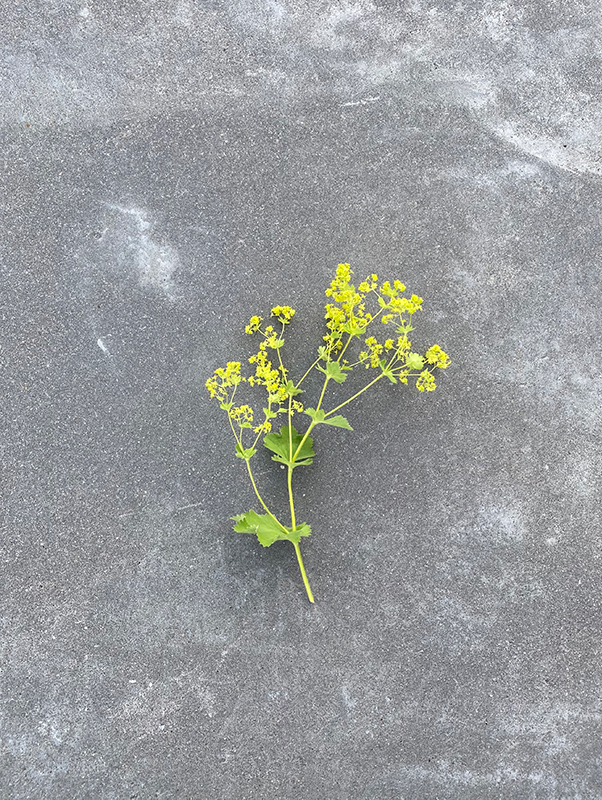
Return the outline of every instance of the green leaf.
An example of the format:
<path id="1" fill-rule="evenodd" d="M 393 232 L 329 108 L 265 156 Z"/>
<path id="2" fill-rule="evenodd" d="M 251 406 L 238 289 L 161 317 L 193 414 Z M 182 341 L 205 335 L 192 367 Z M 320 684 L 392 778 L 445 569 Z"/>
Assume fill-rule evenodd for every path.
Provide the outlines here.
<path id="1" fill-rule="evenodd" d="M 411 353 L 406 356 L 406 362 L 405 366 L 411 369 L 422 369 L 424 364 L 424 360 L 422 356 L 416 353 Z"/>
<path id="2" fill-rule="evenodd" d="M 244 450 L 238 442 L 236 445 L 236 457 L 246 460 L 252 457 L 256 452 L 256 448 L 253 447 L 245 449 Z"/>
<path id="3" fill-rule="evenodd" d="M 233 527 L 236 532 L 248 533 L 257 535 L 259 541 L 264 547 L 268 547 L 276 541 L 285 540 L 298 543 L 301 537 L 311 536 L 311 527 L 303 522 L 293 530 L 282 525 L 274 518 L 267 514 L 259 514 L 252 510 L 243 514 L 233 516 L 232 520 L 236 523 Z"/>
<path id="4" fill-rule="evenodd" d="M 311 534 L 311 527 L 305 523 L 301 523 L 293 530 L 289 528 L 290 540 L 298 544 L 301 537 L 309 537 Z"/>
<path id="5" fill-rule="evenodd" d="M 324 373 L 329 379 L 332 379 L 336 382 L 340 384 L 344 382 L 347 377 L 344 373 L 340 365 L 337 361 L 331 361 L 326 364 L 326 369 L 324 369 L 318 365 L 317 369 Z"/>
<path id="6" fill-rule="evenodd" d="M 325 413 L 322 409 L 316 411 L 315 409 L 311 408 L 306 408 L 303 413 L 307 414 L 316 424 L 318 424 L 324 421 Z"/>
<path id="7" fill-rule="evenodd" d="M 308 408 L 303 412 L 311 417 L 315 424 L 325 424 L 343 428 L 350 430 L 353 430 L 346 418 L 341 415 L 337 415 L 329 418 L 325 418 L 325 413 L 323 409 L 316 410 L 312 408 Z"/>
<path id="8" fill-rule="evenodd" d="M 299 389 L 295 387 L 293 381 L 289 380 L 286 384 L 286 389 L 287 395 L 294 396 L 303 393 L 304 390 Z"/>
<path id="9" fill-rule="evenodd" d="M 322 423 L 329 425 L 342 428 L 349 430 L 353 430 L 347 419 L 341 415 L 335 415 L 335 416 L 324 419 Z"/>
<path id="10" fill-rule="evenodd" d="M 272 341 L 267 343 L 269 347 L 273 349 L 277 349 L 281 348 L 284 344 L 284 339 L 278 339 L 273 341 Z"/>
<path id="11" fill-rule="evenodd" d="M 307 437 L 293 463 L 290 459 L 291 454 L 290 449 L 289 426 L 282 426 L 279 433 L 271 433 L 266 435 L 263 440 L 264 446 L 275 453 L 277 455 L 272 456 L 272 460 L 294 467 L 302 465 L 307 465 L 311 464 L 315 454 L 313 448 L 313 440 L 311 436 Z M 295 454 L 304 436 L 291 425 L 292 452 Z"/>
<path id="12" fill-rule="evenodd" d="M 396 383 L 397 381 L 391 368 L 387 368 L 385 359 L 379 360 L 379 365 L 381 369 L 384 374 L 392 383 Z"/>
<path id="13" fill-rule="evenodd" d="M 285 529 L 273 518 L 266 514 L 261 515 L 252 510 L 244 514 L 238 515 L 231 518 L 235 521 L 234 530 L 238 532 L 256 534 L 263 547 L 268 547 L 276 541 L 289 538 Z"/>
<path id="14" fill-rule="evenodd" d="M 220 404 L 220 408 L 223 410 L 229 411 L 232 407 L 233 403 L 232 402 L 228 403 L 223 402 L 221 403 Z"/>
<path id="15" fill-rule="evenodd" d="M 263 411 L 265 415 L 266 420 L 272 419 L 277 417 L 277 413 L 272 411 L 267 408 L 263 408 Z"/>
<path id="16" fill-rule="evenodd" d="M 352 336 L 362 336 L 366 331 L 367 325 L 360 325 L 356 322 L 350 320 L 342 326 L 342 330 Z"/>

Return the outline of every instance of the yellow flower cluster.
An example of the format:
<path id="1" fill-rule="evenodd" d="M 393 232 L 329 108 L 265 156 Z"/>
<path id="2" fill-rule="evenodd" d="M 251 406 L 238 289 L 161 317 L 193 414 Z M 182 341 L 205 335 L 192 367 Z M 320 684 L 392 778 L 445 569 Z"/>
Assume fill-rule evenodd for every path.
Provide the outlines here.
<path id="1" fill-rule="evenodd" d="M 404 335 L 399 336 L 397 342 L 397 347 L 400 353 L 411 350 L 411 341 L 408 339 L 406 334 L 402 334 Z"/>
<path id="2" fill-rule="evenodd" d="M 248 334 L 252 334 L 256 332 L 260 329 L 262 318 L 256 315 L 251 317 L 249 324 L 245 328 L 245 332 Z"/>
<path id="3" fill-rule="evenodd" d="M 221 403 L 228 403 L 229 395 L 228 389 L 236 386 L 245 380 L 240 374 L 241 366 L 241 362 L 228 362 L 225 368 L 218 368 L 215 372 L 213 376 L 206 381 L 205 385 L 212 399 L 216 399 Z"/>
<path id="4" fill-rule="evenodd" d="M 272 431 L 272 426 L 270 422 L 266 420 L 261 424 L 253 428 L 254 433 L 268 433 Z"/>
<path id="5" fill-rule="evenodd" d="M 415 380 L 419 392 L 432 392 L 437 388 L 432 372 L 436 368 L 445 369 L 452 361 L 438 345 L 431 346 L 424 355 L 412 351 L 412 345 L 408 337 L 412 329 L 411 316 L 422 308 L 422 298 L 414 294 L 409 297 L 402 296 L 407 287 L 399 280 L 380 282 L 377 273 L 370 274 L 357 287 L 352 283 L 353 273 L 348 263 L 340 263 L 325 295 L 332 300 L 325 307 L 327 334 L 324 338 L 325 345 L 318 348 L 318 359 L 308 372 L 315 367 L 338 383 L 342 383 L 355 366 L 359 365 L 383 371 L 375 380 L 386 377 L 393 383 L 407 384 L 410 379 Z M 252 457 L 259 435 L 272 432 L 272 422 L 279 414 L 288 412 L 290 425 L 290 416 L 304 411 L 304 405 L 293 397 L 302 392 L 298 387 L 307 374 L 296 385 L 290 380 L 281 356 L 281 349 L 284 344 L 284 327 L 292 321 L 296 311 L 288 305 L 275 305 L 270 312 L 273 324 L 265 324 L 261 315 L 252 316 L 245 328 L 247 334 L 260 333 L 259 351 L 248 359 L 255 370 L 249 378 L 241 376 L 241 363 L 233 361 L 218 369 L 205 385 L 210 395 L 228 415 L 233 429 L 237 426 L 237 455 L 246 459 Z M 249 404 L 234 406 L 236 390 L 241 382 L 265 387 L 268 400 L 262 420 Z M 375 335 L 367 335 L 367 328 L 380 317 L 384 324 L 394 321 L 395 334 L 381 342 Z M 352 364 L 343 357 L 355 339 L 359 339 L 359 359 Z M 243 442 L 245 428 L 252 429 L 257 436 L 251 448 L 244 449 Z M 374 306 L 378 305 L 373 314 L 366 310 L 370 295 L 374 295 Z M 326 362 L 326 368 L 317 365 L 321 359 Z M 283 327 L 274 328 L 276 321 Z"/>
<path id="6" fill-rule="evenodd" d="M 261 342 L 259 351 L 256 355 L 249 357 L 249 363 L 256 365 L 255 374 L 248 379 L 250 386 L 260 385 L 264 385 L 268 393 L 268 402 L 281 404 L 287 396 L 286 386 L 283 382 L 283 377 L 278 369 L 273 368 L 271 361 L 268 360 L 266 352 L 268 345 L 268 340 Z"/>
<path id="7" fill-rule="evenodd" d="M 354 285 L 350 283 L 352 274 L 349 263 L 342 263 L 338 265 L 336 275 L 326 293 L 326 297 L 332 297 L 336 304 L 327 304 L 325 317 L 327 321 L 327 328 L 332 332 L 323 339 L 330 342 L 333 349 L 341 349 L 341 336 L 345 333 L 363 333 L 373 316 L 365 310 L 364 294 L 358 292 Z"/>
<path id="8" fill-rule="evenodd" d="M 373 274 L 364 281 L 359 284 L 358 289 L 359 292 L 366 293 L 376 290 L 378 286 L 378 274 Z"/>
<path id="9" fill-rule="evenodd" d="M 451 363 L 451 358 L 437 345 L 433 345 L 425 354 L 426 361 L 430 364 L 443 369 L 447 368 Z"/>
<path id="10" fill-rule="evenodd" d="M 383 350 L 383 345 L 379 343 L 375 337 L 372 336 L 365 339 L 364 344 L 368 347 L 368 351 L 364 351 L 360 352 L 359 357 L 360 362 L 365 363 L 365 368 L 378 367 L 380 362 Z M 392 344 L 392 340 L 388 340 Z M 386 347 L 387 342 L 385 344 Z"/>
<path id="11" fill-rule="evenodd" d="M 436 384 L 432 374 L 428 370 L 424 370 L 417 379 L 416 386 L 417 389 L 422 392 L 426 391 L 428 392 L 436 390 Z"/>
<path id="12" fill-rule="evenodd" d="M 414 294 L 409 299 L 404 297 L 394 296 L 390 296 L 389 301 L 385 301 L 382 297 L 379 297 L 379 304 L 382 309 L 390 310 L 392 313 L 384 315 L 381 319 L 383 324 L 387 324 L 396 317 L 400 317 L 405 312 L 411 315 L 421 310 L 423 299 Z"/>
<path id="13" fill-rule="evenodd" d="M 285 325 L 289 324 L 295 314 L 295 310 L 289 306 L 276 306 L 271 309 L 271 316 L 276 317 L 278 321 Z"/>
<path id="14" fill-rule="evenodd" d="M 253 409 L 248 405 L 242 405 L 230 409 L 228 413 L 236 425 L 237 424 L 243 428 L 250 428 L 253 421 Z"/>

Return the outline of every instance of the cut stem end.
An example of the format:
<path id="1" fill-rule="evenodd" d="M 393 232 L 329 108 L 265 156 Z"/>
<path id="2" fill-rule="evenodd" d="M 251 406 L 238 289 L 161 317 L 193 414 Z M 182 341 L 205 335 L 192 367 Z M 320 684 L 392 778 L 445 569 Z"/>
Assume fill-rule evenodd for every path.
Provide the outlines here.
<path id="1" fill-rule="evenodd" d="M 314 599 L 304 566 L 299 545 L 293 542 L 300 570 L 306 590 L 308 598 L 311 603 L 315 603 Z"/>

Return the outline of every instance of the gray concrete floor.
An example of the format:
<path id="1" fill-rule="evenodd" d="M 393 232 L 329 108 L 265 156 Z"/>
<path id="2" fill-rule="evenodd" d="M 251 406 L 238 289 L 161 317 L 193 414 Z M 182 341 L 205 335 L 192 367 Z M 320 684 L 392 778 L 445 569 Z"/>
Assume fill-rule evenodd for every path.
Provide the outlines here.
<path id="1" fill-rule="evenodd" d="M 602 797 L 601 542 L 600 525 L 602 118 L 602 15 L 596 2 L 280 2 L 4 0 L 1 30 L 1 376 L 2 424 L 0 796 L 7 800 L 145 800 L 596 800 Z M 321 338 L 323 292 L 338 262 L 403 280 L 426 300 L 415 341 L 440 344 L 455 361 L 432 396 L 388 385 L 348 409 L 354 431 L 318 430 L 315 465 L 298 478 L 300 516 L 314 527 L 303 553 L 318 603 L 307 603 L 289 544 L 263 549 L 251 537 L 232 532 L 230 517 L 257 504 L 218 410 L 207 398 L 203 383 L 218 365 L 251 354 L 243 328 L 249 316 L 286 301 L 297 308 L 289 353 L 301 370 Z M 267 495 L 286 510 L 283 473 L 262 453 L 257 473 Z"/>

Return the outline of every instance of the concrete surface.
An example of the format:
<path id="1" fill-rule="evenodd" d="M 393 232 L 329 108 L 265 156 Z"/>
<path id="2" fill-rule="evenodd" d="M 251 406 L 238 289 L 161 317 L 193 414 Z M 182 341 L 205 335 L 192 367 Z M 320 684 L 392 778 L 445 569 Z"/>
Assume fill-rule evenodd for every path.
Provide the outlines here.
<path id="1" fill-rule="evenodd" d="M 2 587 L 0 796 L 5 800 L 145 800 L 596 800 L 602 797 L 601 539 L 600 526 L 602 119 L 602 13 L 594 0 L 499 2 L 284 2 L 3 0 L 0 37 L 1 205 Z M 301 516 L 315 528 L 303 551 L 318 604 L 307 604 L 289 545 L 264 550 L 250 537 L 232 532 L 229 517 L 254 506 L 245 475 L 202 384 L 214 368 L 249 351 L 242 329 L 250 314 L 287 301 L 298 309 L 294 338 L 310 350 L 319 335 L 323 290 L 338 262 L 400 278 L 426 299 L 418 338 L 448 350 L 455 361 L 432 396 L 388 386 L 348 411 L 355 432 L 320 431 L 316 465 L 299 478 Z M 282 498 L 283 476 L 266 457 L 258 474 L 268 496 Z"/>

